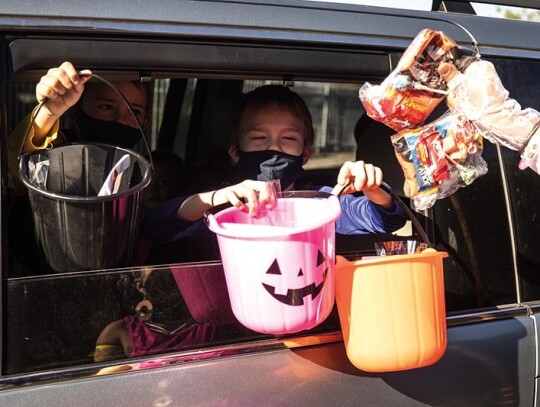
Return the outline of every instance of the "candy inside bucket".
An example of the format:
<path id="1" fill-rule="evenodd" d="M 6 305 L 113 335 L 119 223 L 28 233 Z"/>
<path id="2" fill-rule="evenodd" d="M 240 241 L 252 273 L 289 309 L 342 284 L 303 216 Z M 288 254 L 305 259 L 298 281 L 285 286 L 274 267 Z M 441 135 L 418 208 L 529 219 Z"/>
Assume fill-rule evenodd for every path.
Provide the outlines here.
<path id="1" fill-rule="evenodd" d="M 399 240 L 397 241 L 391 241 L 377 242 L 374 244 L 376 253 L 379 256 L 393 255 L 410 254 L 421 253 L 430 246 L 426 243 L 413 240 Z"/>

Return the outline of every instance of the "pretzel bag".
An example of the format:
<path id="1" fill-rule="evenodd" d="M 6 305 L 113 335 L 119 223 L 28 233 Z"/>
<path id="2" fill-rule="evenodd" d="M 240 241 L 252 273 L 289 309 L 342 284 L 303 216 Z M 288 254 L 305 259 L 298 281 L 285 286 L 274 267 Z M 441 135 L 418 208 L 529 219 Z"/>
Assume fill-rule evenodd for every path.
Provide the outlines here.
<path id="1" fill-rule="evenodd" d="M 396 131 L 413 128 L 423 124 L 427 118 L 445 97 L 447 88 L 446 84 L 436 70 L 441 62 L 451 62 L 461 71 L 477 58 L 477 54 L 473 51 L 459 46 L 442 32 L 424 28 L 415 38 L 402 56 L 393 72 L 379 85 L 373 85 L 367 82 L 360 88 L 359 97 L 368 115 L 373 119 L 383 123 Z"/>
<path id="2" fill-rule="evenodd" d="M 471 122 L 467 120 L 461 112 L 455 111 L 449 111 L 431 123 L 415 129 L 401 131 L 391 137 L 397 159 L 403 170 L 413 204 L 416 209 L 422 210 L 430 208 L 437 200 L 447 197 L 460 188 L 469 185 L 477 178 L 487 172 L 487 165 L 482 157 L 483 141 L 482 135 Z"/>

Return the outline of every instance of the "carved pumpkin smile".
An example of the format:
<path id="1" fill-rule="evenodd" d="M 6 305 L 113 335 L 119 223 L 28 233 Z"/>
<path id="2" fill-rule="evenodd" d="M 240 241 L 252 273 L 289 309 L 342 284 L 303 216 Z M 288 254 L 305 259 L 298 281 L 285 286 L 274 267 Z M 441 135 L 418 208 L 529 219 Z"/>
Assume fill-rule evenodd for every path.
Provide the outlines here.
<path id="1" fill-rule="evenodd" d="M 304 297 L 311 295 L 313 301 L 320 293 L 325 283 L 328 272 L 328 266 L 323 271 L 321 284 L 316 285 L 315 282 L 301 288 L 292 289 L 288 289 L 286 294 L 277 294 L 275 291 L 275 287 L 265 283 L 262 283 L 263 286 L 270 295 L 280 302 L 287 305 L 296 306 L 304 305 Z M 273 274 L 282 275 L 281 270 L 276 259 L 269 268 L 266 274 Z M 317 268 L 326 260 L 319 250 L 317 260 Z M 299 269 L 298 277 L 303 275 L 302 269 Z"/>

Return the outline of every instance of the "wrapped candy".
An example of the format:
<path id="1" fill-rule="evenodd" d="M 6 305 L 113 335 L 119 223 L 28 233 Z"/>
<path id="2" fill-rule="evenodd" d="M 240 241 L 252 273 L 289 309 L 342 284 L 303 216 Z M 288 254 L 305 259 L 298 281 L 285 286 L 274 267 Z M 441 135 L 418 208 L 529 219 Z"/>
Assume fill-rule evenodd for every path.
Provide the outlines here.
<path id="1" fill-rule="evenodd" d="M 458 189 L 470 184 L 477 178 L 487 172 L 487 165 L 482 156 L 483 139 L 480 133 L 476 128 L 463 114 L 456 111 L 450 111 L 431 123 L 416 129 L 402 131 L 391 137 L 397 159 L 402 167 L 409 188 L 412 201 L 416 209 L 422 210 L 430 208 L 437 200 L 447 197 Z"/>
<path id="2" fill-rule="evenodd" d="M 437 69 L 442 62 L 450 62 L 461 70 L 477 58 L 477 54 L 473 51 L 460 47 L 452 40 L 441 32 L 428 29 L 423 29 L 416 37 L 404 53 L 396 68 L 380 85 L 373 85 L 366 83 L 360 88 L 359 97 L 368 115 L 375 120 L 383 123 L 396 131 L 417 127 L 422 124 L 444 98 L 446 94 L 446 83 L 440 76 Z"/>

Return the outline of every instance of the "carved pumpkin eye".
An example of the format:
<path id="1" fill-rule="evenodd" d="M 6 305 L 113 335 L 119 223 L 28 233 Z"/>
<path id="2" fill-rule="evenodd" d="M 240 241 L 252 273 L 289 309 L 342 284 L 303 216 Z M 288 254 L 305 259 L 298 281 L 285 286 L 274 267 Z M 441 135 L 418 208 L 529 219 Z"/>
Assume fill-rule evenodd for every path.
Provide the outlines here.
<path id="1" fill-rule="evenodd" d="M 281 271 L 276 259 L 267 270 L 267 274 L 281 275 Z"/>
<path id="2" fill-rule="evenodd" d="M 319 266 L 326 260 L 323 254 L 322 254 L 320 250 L 319 249 L 317 256 L 317 266 Z"/>

